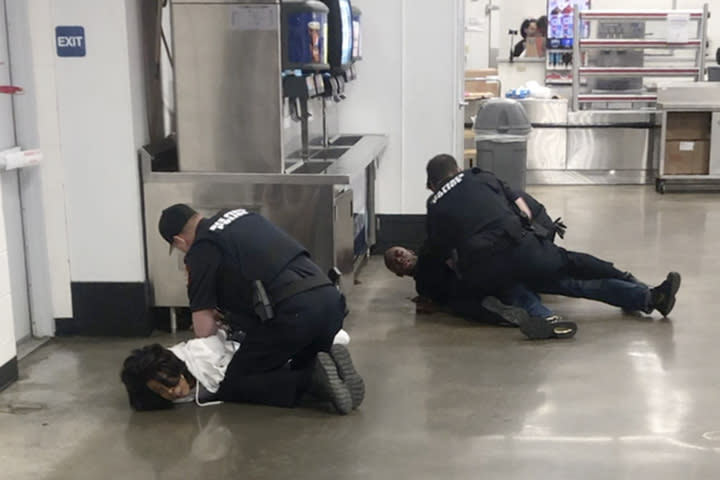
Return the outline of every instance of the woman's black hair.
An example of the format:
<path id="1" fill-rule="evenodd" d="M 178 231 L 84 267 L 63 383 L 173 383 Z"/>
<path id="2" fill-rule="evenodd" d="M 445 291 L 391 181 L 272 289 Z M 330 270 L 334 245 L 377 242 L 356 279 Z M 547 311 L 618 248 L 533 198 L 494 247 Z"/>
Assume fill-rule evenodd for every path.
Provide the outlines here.
<path id="1" fill-rule="evenodd" d="M 537 21 L 533 18 L 528 18 L 523 21 L 520 27 L 520 34 L 524 40 L 527 36 L 527 29 L 530 25 L 532 23 Z"/>
<path id="2" fill-rule="evenodd" d="M 150 380 L 155 380 L 168 387 L 175 387 L 183 375 L 191 385 L 196 381 L 188 370 L 186 365 L 168 349 L 158 344 L 153 344 L 134 350 L 124 362 L 120 377 L 126 388 L 131 407 L 137 411 L 168 409 L 173 407 L 173 402 L 167 400 L 150 390 L 147 384 Z"/>

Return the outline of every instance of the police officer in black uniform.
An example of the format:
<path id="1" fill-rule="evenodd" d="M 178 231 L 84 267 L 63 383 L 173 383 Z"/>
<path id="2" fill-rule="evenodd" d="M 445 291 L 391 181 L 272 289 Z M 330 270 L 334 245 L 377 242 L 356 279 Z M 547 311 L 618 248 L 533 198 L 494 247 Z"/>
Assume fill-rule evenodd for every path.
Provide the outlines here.
<path id="1" fill-rule="evenodd" d="M 493 174 L 476 168 L 460 172 L 454 157 L 447 155 L 438 155 L 429 161 L 427 167 L 428 185 L 434 193 L 427 201 L 427 225 L 430 248 L 443 258 L 455 260 L 455 269 L 464 281 L 472 285 L 479 296 L 496 295 L 516 283 L 521 283 L 536 291 L 542 291 L 544 282 L 566 276 L 582 280 L 605 279 L 629 280 L 630 274 L 616 269 L 613 264 L 583 253 L 569 252 L 553 244 L 545 234 L 536 233 L 531 224 L 532 214 L 526 202 L 515 192 Z M 650 290 L 649 306 L 666 316 L 675 305 L 675 297 L 680 285 L 680 275 L 672 271 L 660 286 Z M 525 332 L 540 338 L 554 336 L 566 329 L 567 325 L 544 325 L 536 332 Z"/>
<path id="2" fill-rule="evenodd" d="M 342 415 L 359 406 L 364 396 L 364 382 L 354 369 L 349 353 L 345 347 L 333 344 L 333 339 L 342 326 L 345 314 L 345 299 L 328 278 L 310 258 L 308 252 L 294 239 L 260 215 L 242 209 L 223 211 L 207 220 L 186 204 L 177 204 L 163 210 L 159 224 L 160 234 L 171 246 L 184 252 L 188 279 L 188 293 L 195 335 L 201 337 L 216 334 L 220 311 L 233 329 L 242 330 L 246 335 L 228 367 L 217 396 L 220 400 L 263 404 L 287 407 L 295 406 L 303 395 L 310 389 L 327 397 Z"/>
<path id="3" fill-rule="evenodd" d="M 446 259 L 431 250 L 426 240 L 416 253 L 399 246 L 390 247 L 385 253 L 385 266 L 398 276 L 412 275 L 419 296 L 416 300 L 420 309 L 425 308 L 447 307 L 453 313 L 469 320 L 494 325 L 516 327 L 521 323 L 529 321 L 528 315 L 548 309 L 540 304 L 540 299 L 537 295 L 518 285 L 503 298 L 512 304 L 506 304 L 495 296 L 479 297 L 472 286 L 460 281 L 455 271 L 446 263 Z M 530 210 L 532 217 L 532 227 L 537 233 L 551 241 L 557 236 L 563 238 L 567 227 L 560 218 L 553 221 L 547 213 L 543 204 L 526 192 L 518 192 Z M 518 294 L 523 297 L 526 310 L 515 306 Z M 432 303 L 425 305 L 426 300 Z"/>

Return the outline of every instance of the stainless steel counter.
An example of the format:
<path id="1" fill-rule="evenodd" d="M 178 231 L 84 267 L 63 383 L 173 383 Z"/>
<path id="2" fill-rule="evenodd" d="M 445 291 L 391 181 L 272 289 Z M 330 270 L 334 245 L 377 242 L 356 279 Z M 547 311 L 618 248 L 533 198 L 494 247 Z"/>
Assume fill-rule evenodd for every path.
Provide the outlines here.
<path id="1" fill-rule="evenodd" d="M 655 130 L 657 121 L 653 112 L 635 111 L 591 111 L 569 112 L 567 99 L 520 99 L 534 128 L 528 139 L 528 184 L 646 184 L 652 179 L 654 157 L 657 150 Z"/>
<path id="2" fill-rule="evenodd" d="M 313 182 L 313 178 L 317 178 L 317 182 L 324 183 L 345 184 L 350 176 L 366 168 L 370 159 L 378 158 L 384 151 L 387 145 L 388 138 L 386 135 L 369 134 L 365 135 L 342 135 L 330 140 L 330 144 L 327 148 L 316 146 L 310 146 L 310 158 L 302 161 L 298 151 L 290 155 L 285 161 L 286 172 L 291 175 L 289 182 L 294 183 L 293 177 L 299 177 L 298 181 L 307 182 Z M 316 172 L 312 174 L 304 174 L 308 170 Z"/>
<path id="3" fill-rule="evenodd" d="M 141 164 L 142 175 L 145 183 L 225 183 L 247 185 L 261 185 L 265 184 L 282 185 L 346 185 L 350 183 L 350 176 L 365 169 L 373 161 L 382 155 L 387 145 L 387 135 L 369 134 L 371 135 L 345 135 L 341 137 L 359 138 L 356 144 L 348 147 L 312 148 L 311 153 L 318 156 L 304 161 L 297 158 L 286 159 L 287 174 L 263 173 L 205 172 L 153 172 L 150 157 L 143 157 Z M 323 156 L 324 151 L 344 150 L 341 155 L 331 158 Z M 303 166 L 315 167 L 307 170 L 315 170 L 314 173 L 304 173 Z"/>
<path id="4" fill-rule="evenodd" d="M 528 167 L 529 173 L 533 171 L 554 170 L 565 170 L 567 155 L 567 137 L 568 105 L 567 99 L 521 99 L 520 102 L 523 106 L 533 127 L 528 139 Z"/>
<path id="5" fill-rule="evenodd" d="M 152 172 L 152 159 L 146 151 L 141 151 L 141 162 L 146 248 L 149 280 L 152 286 L 154 306 L 174 307 L 187 305 L 184 266 L 180 254 L 168 259 L 167 245 L 157 232 L 157 224 L 163 209 L 174 203 L 187 203 L 204 215 L 211 215 L 224 208 L 242 208 L 262 214 L 284 229 L 308 249 L 316 262 L 326 271 L 337 266 L 343 274 L 343 288 L 348 289 L 352 286 L 358 254 L 356 245 L 362 245 L 366 249 L 374 244 L 374 190 L 375 168 L 386 147 L 387 137 L 383 135 L 346 135 L 336 139 L 336 145 L 328 149 L 313 148 L 314 158 L 303 162 L 289 158 L 294 173 L 322 163 L 313 173 L 257 174 L 189 172 Z M 345 145 L 343 152 L 337 152 L 338 142 L 344 143 L 350 138 L 354 139 L 353 145 Z M 361 213 L 362 225 L 358 225 L 358 217 Z M 331 160 L 329 152 L 336 156 Z M 325 156 L 321 161 L 317 156 Z"/>
<path id="6" fill-rule="evenodd" d="M 684 83 L 669 84 L 659 88 L 657 94 L 657 105 L 659 110 L 706 111 L 715 111 L 720 109 L 720 82 L 682 82 Z"/>

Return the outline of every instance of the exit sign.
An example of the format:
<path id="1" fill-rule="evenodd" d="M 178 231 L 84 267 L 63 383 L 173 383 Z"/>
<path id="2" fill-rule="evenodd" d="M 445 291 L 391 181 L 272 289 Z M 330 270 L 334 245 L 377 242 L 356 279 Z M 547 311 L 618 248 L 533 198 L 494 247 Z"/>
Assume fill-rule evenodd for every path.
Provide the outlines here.
<path id="1" fill-rule="evenodd" d="M 57 26 L 55 30 L 56 36 L 56 43 L 57 55 L 60 57 L 84 57 L 86 54 L 86 47 L 84 26 Z"/>

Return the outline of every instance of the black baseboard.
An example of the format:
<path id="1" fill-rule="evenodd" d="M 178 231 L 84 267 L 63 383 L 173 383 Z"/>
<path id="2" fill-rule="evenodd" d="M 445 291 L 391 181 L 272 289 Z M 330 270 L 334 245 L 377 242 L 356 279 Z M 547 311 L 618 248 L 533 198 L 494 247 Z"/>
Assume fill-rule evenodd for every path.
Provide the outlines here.
<path id="1" fill-rule="evenodd" d="M 17 357 L 14 357 L 0 367 L 0 392 L 9 386 L 9 385 L 17 380 L 19 376 L 18 364 Z"/>
<path id="2" fill-rule="evenodd" d="M 417 250 L 421 246 L 425 239 L 426 235 L 426 228 L 425 215 L 411 214 L 404 215 L 392 214 L 381 214 L 376 216 L 377 220 L 376 244 L 373 248 L 372 254 L 383 254 L 386 249 L 396 245 L 403 246 L 410 249 Z"/>
<path id="3" fill-rule="evenodd" d="M 148 336 L 154 328 L 154 322 L 150 306 L 150 289 L 148 284 L 144 282 L 72 282 L 71 286 L 73 313 L 73 318 L 56 319 L 56 335 L 115 336 L 129 337 L 140 336 Z"/>
<path id="4" fill-rule="evenodd" d="M 170 314 L 170 309 L 166 307 L 156 307 L 151 310 L 153 320 L 154 328 L 166 332 L 172 332 Z M 192 324 L 192 315 L 189 308 L 176 308 L 176 325 L 178 331 L 182 331 L 189 330 Z"/>

